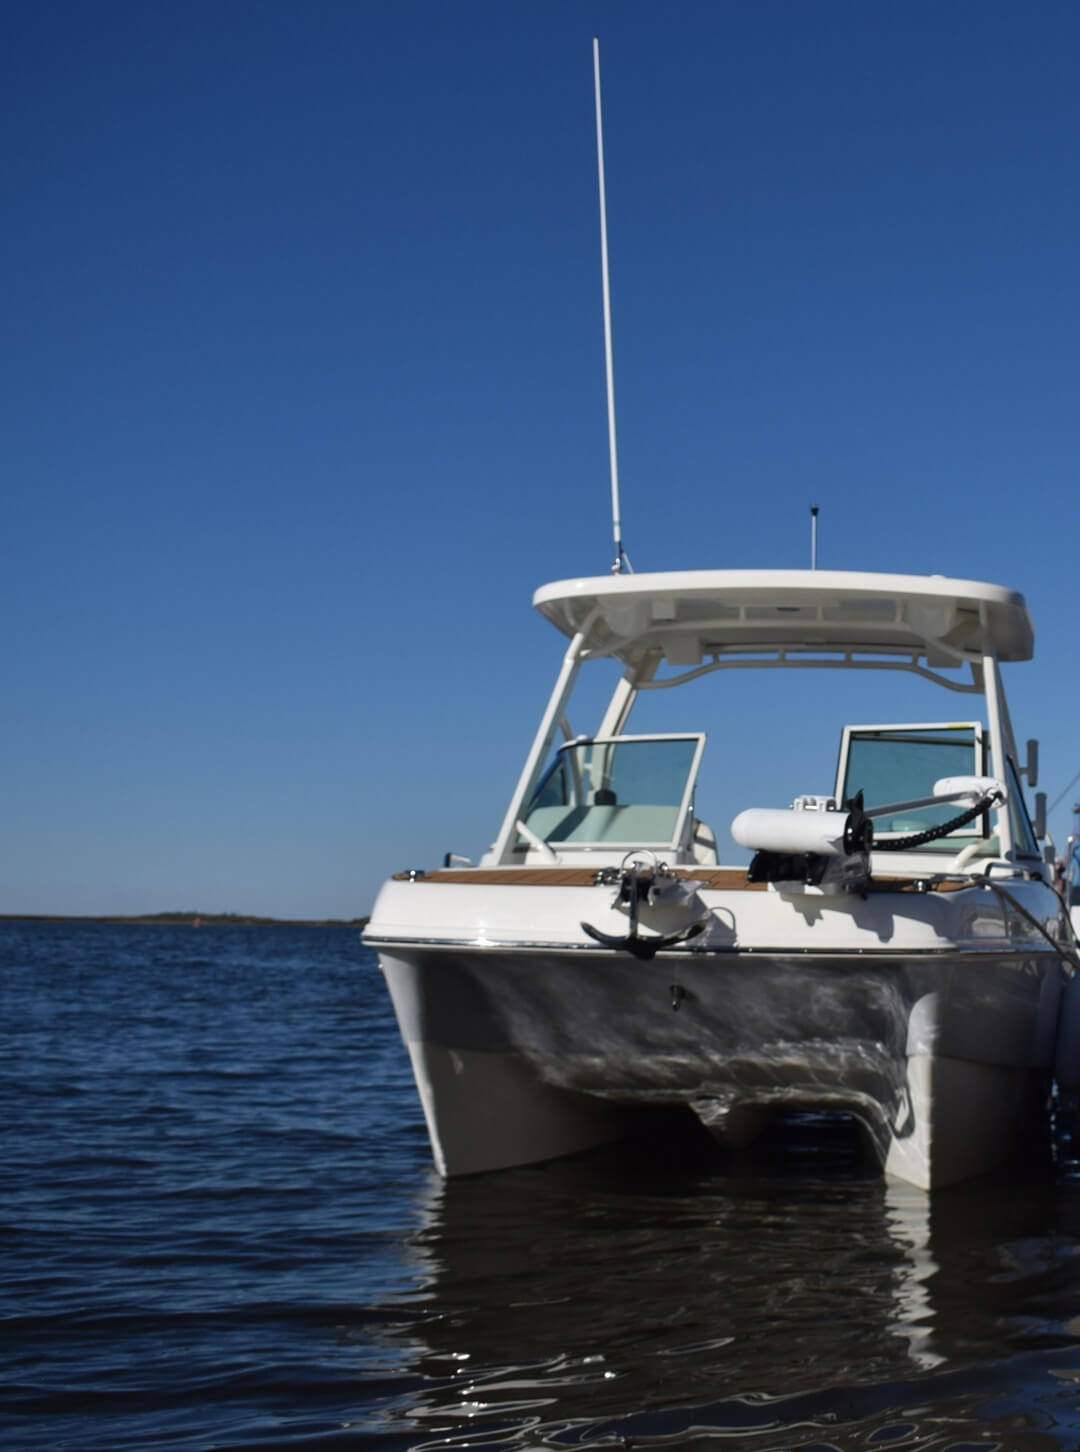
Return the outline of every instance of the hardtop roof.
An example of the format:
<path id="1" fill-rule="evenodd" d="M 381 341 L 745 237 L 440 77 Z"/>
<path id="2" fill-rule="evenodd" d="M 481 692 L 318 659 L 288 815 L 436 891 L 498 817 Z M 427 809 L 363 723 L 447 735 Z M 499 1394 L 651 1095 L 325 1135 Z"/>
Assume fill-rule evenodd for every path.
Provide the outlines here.
<path id="1" fill-rule="evenodd" d="M 1033 655 L 1034 633 L 1026 602 L 1019 592 L 993 584 L 945 577 L 841 571 L 751 569 L 686 571 L 612 575 L 562 580 L 538 588 L 533 605 L 562 632 L 573 637 L 596 611 L 589 633 L 589 645 L 627 661 L 639 659 L 644 651 L 658 648 L 671 665 L 692 665 L 716 653 L 763 650 L 887 652 L 925 657 L 930 666 L 954 665 L 993 653 L 1001 661 L 1027 660 Z"/>

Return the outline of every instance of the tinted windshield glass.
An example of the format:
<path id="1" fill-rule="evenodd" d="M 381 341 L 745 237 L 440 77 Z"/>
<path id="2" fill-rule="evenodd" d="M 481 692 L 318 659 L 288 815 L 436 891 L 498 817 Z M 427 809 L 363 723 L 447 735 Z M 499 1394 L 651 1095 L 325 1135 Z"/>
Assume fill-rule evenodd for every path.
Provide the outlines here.
<path id="1" fill-rule="evenodd" d="M 859 730 L 851 732 L 842 798 L 849 801 L 861 790 L 865 808 L 931 796 L 935 782 L 946 777 L 980 774 L 975 728 L 970 725 Z M 874 819 L 875 837 L 919 832 L 948 821 L 962 810 L 954 803 L 945 803 Z M 925 848 L 956 853 L 959 847 L 984 835 L 980 823 Z"/>
<path id="2" fill-rule="evenodd" d="M 700 741 L 698 736 L 661 738 L 627 738 L 601 741 L 581 740 L 564 745 L 537 790 L 523 818 L 530 830 L 548 842 L 615 842 L 673 844 L 679 827 L 681 810 Z"/>

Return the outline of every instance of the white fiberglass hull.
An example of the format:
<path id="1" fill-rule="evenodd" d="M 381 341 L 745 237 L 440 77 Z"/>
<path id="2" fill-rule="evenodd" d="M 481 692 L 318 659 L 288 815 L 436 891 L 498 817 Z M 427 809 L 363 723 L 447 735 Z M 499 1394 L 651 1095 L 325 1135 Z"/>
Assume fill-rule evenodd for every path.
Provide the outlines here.
<path id="1" fill-rule="evenodd" d="M 885 1172 L 926 1190 L 971 1177 L 1008 1158 L 1030 1135 L 1042 1111 L 1052 1066 L 1063 975 L 1055 952 L 1005 948 L 854 952 L 671 951 L 644 962 L 623 953 L 583 948 L 503 948 L 399 942 L 379 944 L 380 959 L 413 1065 L 438 1167 L 446 1176 L 473 1173 L 554 1158 L 614 1140 L 627 1132 L 636 1110 L 658 1106 L 687 1106 L 724 1144 L 746 1145 L 778 1109 L 836 1110 L 852 1115 L 872 1156 Z"/>

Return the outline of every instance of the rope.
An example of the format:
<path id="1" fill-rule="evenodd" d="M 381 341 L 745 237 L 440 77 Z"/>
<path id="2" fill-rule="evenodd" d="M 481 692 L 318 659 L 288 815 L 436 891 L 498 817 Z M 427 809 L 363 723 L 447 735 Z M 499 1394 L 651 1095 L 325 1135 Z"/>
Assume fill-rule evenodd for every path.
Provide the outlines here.
<path id="1" fill-rule="evenodd" d="M 999 883 L 986 876 L 981 884 L 989 889 L 1000 898 L 1008 902 L 1016 912 L 1041 934 L 1064 962 L 1071 964 L 1075 968 L 1080 967 L 1080 955 L 1068 912 L 1064 912 L 1064 919 L 1071 942 L 1063 944 L 1052 937 L 1031 913 L 1022 906 L 1011 892 Z"/>
<path id="2" fill-rule="evenodd" d="M 1080 780 L 1080 772 L 1079 770 L 1047 809 L 1048 813 L 1054 810 L 1064 798 L 1077 781 Z"/>

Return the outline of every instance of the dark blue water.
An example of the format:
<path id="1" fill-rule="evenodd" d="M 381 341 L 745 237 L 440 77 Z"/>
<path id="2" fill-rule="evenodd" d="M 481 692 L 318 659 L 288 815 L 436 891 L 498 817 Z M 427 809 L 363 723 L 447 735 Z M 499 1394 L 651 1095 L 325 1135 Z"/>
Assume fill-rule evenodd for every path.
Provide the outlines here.
<path id="1" fill-rule="evenodd" d="M 415 1093 L 375 961 L 349 929 L 0 924 L 0 1449 L 36 1449 L 663 1448 L 828 1452 L 922 1449 L 1073 1452 L 1080 1447 L 1080 1184 L 1066 1171 L 1024 1175 L 928 1197 L 866 1175 L 843 1136 L 821 1147 L 794 1128 L 751 1158 L 728 1160 L 689 1146 L 622 1148 L 567 1163 L 442 1185 L 433 1172 Z"/>

